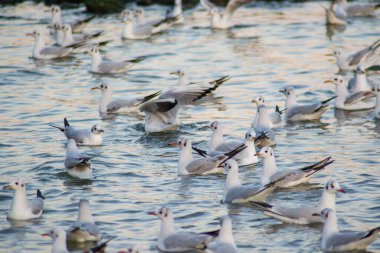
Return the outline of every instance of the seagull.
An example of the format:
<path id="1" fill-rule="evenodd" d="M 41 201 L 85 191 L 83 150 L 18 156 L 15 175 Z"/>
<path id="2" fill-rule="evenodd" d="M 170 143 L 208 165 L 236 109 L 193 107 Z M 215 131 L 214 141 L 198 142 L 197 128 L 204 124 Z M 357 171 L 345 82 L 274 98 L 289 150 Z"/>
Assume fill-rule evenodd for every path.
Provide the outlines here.
<path id="1" fill-rule="evenodd" d="M 278 92 L 283 93 L 286 97 L 286 111 L 285 116 L 288 121 L 297 121 L 318 120 L 328 109 L 328 102 L 334 99 L 336 96 L 323 101 L 310 104 L 306 105 L 301 105 L 297 103 L 297 99 L 294 87 L 289 86 Z"/>
<path id="2" fill-rule="evenodd" d="M 268 113 L 269 119 L 269 127 L 272 128 L 276 125 L 280 124 L 281 122 L 281 117 L 282 113 L 279 108 L 280 107 L 276 106 L 275 111 L 270 113 Z M 257 122 L 259 117 L 258 111 L 258 107 L 261 105 L 265 105 L 265 101 L 263 96 L 259 95 L 260 96 L 256 96 L 251 102 L 256 104 L 257 106 L 257 111 L 254 119 L 251 125 L 252 128 L 256 128 L 257 126 Z"/>
<path id="3" fill-rule="evenodd" d="M 92 126 L 91 130 L 85 129 L 76 129 L 70 126 L 69 122 L 65 117 L 64 119 L 64 128 L 51 125 L 50 126 L 58 129 L 65 134 L 66 138 L 69 139 L 74 139 L 77 144 L 90 145 L 101 145 L 103 140 L 102 135 L 105 131 L 102 129 L 97 125 L 96 124 Z"/>
<path id="4" fill-rule="evenodd" d="M 326 208 L 319 214 L 317 213 L 314 215 L 323 217 L 324 223 L 324 228 L 323 226 L 321 245 L 323 251 L 327 251 L 344 252 L 356 250 L 364 250 L 373 242 L 378 239 L 378 236 L 380 232 L 380 227 L 375 228 L 367 231 L 355 232 L 357 231 L 340 232 L 338 228 L 337 221 L 336 212 L 330 208 Z"/>
<path id="5" fill-rule="evenodd" d="M 219 10 L 217 6 L 216 6 L 208 0 L 200 0 L 201 3 L 204 8 L 208 11 L 210 16 L 211 16 L 211 25 L 210 23 L 211 28 L 220 29 L 227 29 L 233 26 L 232 17 L 235 11 L 241 6 L 248 3 L 254 1 L 252 0 L 229 0 L 226 7 L 223 11 Z"/>
<path id="6" fill-rule="evenodd" d="M 360 65 L 367 69 L 373 66 L 379 65 L 380 55 L 380 39 L 369 46 L 355 53 L 348 55 L 341 49 L 335 49 L 333 53 L 336 59 L 337 65 L 340 71 L 351 71 L 355 69 L 357 65 L 361 64 Z"/>
<path id="7" fill-rule="evenodd" d="M 326 24 L 329 25 L 333 25 L 344 26 L 348 24 L 345 18 L 344 17 L 340 17 L 336 15 L 336 14 L 331 8 L 327 8 L 321 5 L 325 10 L 326 16 Z"/>
<path id="8" fill-rule="evenodd" d="M 320 171 L 330 164 L 335 161 L 329 157 L 312 165 L 307 166 L 299 169 L 287 170 L 278 170 L 272 147 L 263 147 L 256 155 L 263 158 L 263 173 L 260 180 L 262 185 L 264 186 L 280 180 L 282 178 L 281 183 L 278 183 L 277 187 L 290 187 L 298 185 L 309 181 L 311 176 Z"/>
<path id="9" fill-rule="evenodd" d="M 107 74 L 122 73 L 126 72 L 131 68 L 137 63 L 145 59 L 145 57 L 139 57 L 135 59 L 123 61 L 117 61 L 119 62 L 108 60 L 106 61 L 102 60 L 99 50 L 97 46 L 92 46 L 90 50 L 87 52 L 92 55 L 92 60 L 91 71 L 94 73 L 103 74 Z"/>
<path id="10" fill-rule="evenodd" d="M 62 46 L 64 42 L 64 32 L 61 25 L 59 23 L 55 23 L 53 26 L 49 25 L 48 28 L 50 28 L 54 31 L 54 35 L 53 39 L 57 42 L 55 44 L 59 46 Z"/>
<path id="11" fill-rule="evenodd" d="M 273 125 L 269 114 L 267 109 L 265 105 L 260 105 L 259 107 L 258 105 L 258 110 L 257 114 L 258 120 L 255 128 L 254 128 L 256 132 L 256 144 L 261 147 L 266 146 L 271 146 L 275 145 L 275 134 L 271 127 Z"/>
<path id="12" fill-rule="evenodd" d="M 235 160 L 229 159 L 225 164 L 225 171 L 227 174 L 224 193 L 223 203 L 239 203 L 251 201 L 256 201 L 265 199 L 265 197 L 275 189 L 276 183 L 272 184 L 269 184 L 265 186 L 257 185 L 242 185 L 239 178 L 238 165 Z"/>
<path id="13" fill-rule="evenodd" d="M 59 6 L 52 6 L 50 10 L 51 14 L 52 14 L 51 21 L 51 26 L 53 26 L 55 24 L 63 25 L 64 24 L 62 21 L 61 14 L 61 10 Z M 80 20 L 75 20 L 65 24 L 69 24 L 72 27 L 74 32 L 78 32 L 82 30 L 86 24 L 96 16 L 90 16 L 90 17 Z"/>
<path id="14" fill-rule="evenodd" d="M 102 93 L 99 103 L 99 113 L 102 114 L 113 113 L 118 111 L 123 108 L 132 110 L 138 108 L 138 106 L 156 97 L 161 94 L 161 91 L 143 97 L 119 98 L 114 98 L 112 90 L 110 85 L 106 84 L 100 84 L 102 85 L 91 88 L 91 90 L 100 90 Z"/>
<path id="15" fill-rule="evenodd" d="M 356 93 L 350 93 L 347 88 L 347 82 L 342 76 L 338 75 L 332 80 L 327 80 L 323 83 L 331 83 L 335 84 L 336 88 L 335 94 L 336 94 L 335 104 L 335 108 L 342 110 L 352 111 L 359 110 L 363 110 L 370 109 L 374 108 L 375 104 L 371 102 L 365 101 L 369 98 L 373 97 L 373 91 L 360 91 Z"/>
<path id="16" fill-rule="evenodd" d="M 336 193 L 339 192 L 345 193 L 344 189 L 341 188 L 338 181 L 334 180 L 329 180 L 325 185 L 322 192 L 321 196 L 318 202 L 314 205 L 302 205 L 297 207 L 291 206 L 272 205 L 264 202 L 255 202 L 253 203 L 263 210 L 264 214 L 281 221 L 285 223 L 297 224 L 302 225 L 314 223 L 321 223 L 323 222 L 322 218 L 312 214 L 319 213 L 324 209 L 329 208 L 335 210 L 336 204 Z"/>
<path id="17" fill-rule="evenodd" d="M 59 28 L 58 29 L 58 30 L 62 30 L 64 35 L 63 38 L 62 42 L 62 46 L 70 46 L 74 45 L 78 43 L 82 43 L 84 45 L 80 48 L 82 48 L 85 46 L 92 46 L 89 43 L 90 40 L 98 37 L 103 35 L 105 33 L 102 31 L 91 34 L 81 35 L 83 34 L 74 34 L 72 33 L 72 29 L 70 25 L 66 24 Z M 104 45 L 111 41 L 102 41 L 104 42 L 99 42 L 99 44 Z"/>
<path id="18" fill-rule="evenodd" d="M 41 217 L 43 210 L 45 196 L 44 198 L 38 188 L 36 198 L 29 200 L 27 199 L 26 190 L 26 185 L 22 179 L 18 179 L 17 181 L 13 182 L 8 185 L 4 186 L 3 189 L 11 189 L 15 191 L 13 197 L 11 206 L 7 214 L 7 218 L 13 220 L 27 220 Z"/>
<path id="19" fill-rule="evenodd" d="M 182 106 L 191 104 L 194 102 L 199 100 L 212 92 L 229 79 L 227 78 L 222 78 L 218 81 L 191 85 L 172 87 L 161 95 L 155 100 L 146 103 L 139 109 L 145 113 L 145 131 L 150 132 L 161 132 L 175 129 L 179 126 L 178 112 Z"/>
<path id="20" fill-rule="evenodd" d="M 169 252 L 185 252 L 193 250 L 201 250 L 205 249 L 206 245 L 211 242 L 219 231 L 215 231 L 207 233 L 180 232 L 175 231 L 173 214 L 171 210 L 166 207 L 162 207 L 158 213 L 154 212 L 150 212 L 147 214 L 156 216 L 161 219 L 161 227 L 158 239 L 158 247 L 160 251 Z"/>
<path id="21" fill-rule="evenodd" d="M 227 215 L 222 221 L 222 223 L 220 231 L 218 236 L 215 242 L 208 245 L 205 251 L 205 253 L 238 253 L 237 248 L 234 239 L 232 231 L 232 224 L 231 220 Z"/>
<path id="22" fill-rule="evenodd" d="M 66 151 L 66 155 L 64 163 L 67 173 L 73 177 L 75 177 L 81 179 L 91 179 L 92 177 L 92 170 L 91 166 L 90 159 L 94 158 L 94 156 L 89 156 L 85 154 L 82 154 L 78 149 L 76 143 L 74 139 L 69 139 L 67 143 Z"/>
<path id="23" fill-rule="evenodd" d="M 81 46 L 82 44 L 80 43 L 76 44 L 66 47 L 46 46 L 45 43 L 44 36 L 42 32 L 38 30 L 37 30 L 32 33 L 28 33 L 25 35 L 29 36 L 33 36 L 35 39 L 35 44 L 33 49 L 32 56 L 35 59 L 43 59 L 41 60 L 54 59 L 59 58 L 66 57 L 72 53 L 73 49 L 74 49 Z"/>
<path id="24" fill-rule="evenodd" d="M 184 24 L 185 20 L 183 15 L 182 4 L 182 0 L 175 0 L 174 4 L 174 8 L 170 11 L 167 13 L 166 18 L 170 18 L 179 17 L 175 23 L 176 24 Z"/>
<path id="25" fill-rule="evenodd" d="M 177 75 L 179 79 L 178 82 L 178 86 L 182 86 L 191 84 L 186 73 L 185 72 L 181 70 L 178 70 L 174 72 L 169 73 L 172 75 Z"/>
<path id="26" fill-rule="evenodd" d="M 224 162 L 231 158 L 244 149 L 244 146 L 239 147 L 231 152 L 230 153 L 215 155 L 217 156 L 208 156 L 196 159 L 193 158 L 191 141 L 186 138 L 182 137 L 176 142 L 170 143 L 167 145 L 175 147 L 180 147 L 180 151 L 178 165 L 178 175 L 182 176 L 191 174 L 193 175 L 209 173 L 213 173 L 224 172 L 220 168 Z"/>
<path id="27" fill-rule="evenodd" d="M 354 94 L 355 93 L 365 91 L 371 91 L 372 87 L 368 81 L 367 78 L 365 70 L 365 67 L 360 64 L 355 69 L 354 77 L 349 81 L 348 86 L 350 93 Z"/>
<path id="28" fill-rule="evenodd" d="M 373 92 L 375 93 L 376 97 L 376 105 L 375 110 L 374 114 L 375 112 L 375 117 L 376 119 L 380 119 L 380 84 L 378 84 L 373 87 Z"/>
<path id="29" fill-rule="evenodd" d="M 53 247 L 52 245 L 51 253 L 69 253 L 69 252 L 66 245 L 66 232 L 63 228 L 59 227 L 56 227 L 47 233 L 42 234 L 42 236 L 47 236 L 53 239 Z"/>
<path id="30" fill-rule="evenodd" d="M 93 218 L 89 201 L 85 199 L 81 199 L 79 203 L 79 209 L 77 221 L 67 230 L 67 240 L 73 242 L 99 241 L 101 239 L 101 235 L 100 231 L 96 225 Z"/>
<path id="31" fill-rule="evenodd" d="M 350 16 L 371 16 L 375 14 L 376 10 L 380 8 L 380 4 L 376 3 L 362 3 L 358 4 L 356 3 L 352 3 L 348 4 L 346 0 L 332 0 L 332 8 L 336 14 L 337 16 L 345 18 L 345 17 Z"/>

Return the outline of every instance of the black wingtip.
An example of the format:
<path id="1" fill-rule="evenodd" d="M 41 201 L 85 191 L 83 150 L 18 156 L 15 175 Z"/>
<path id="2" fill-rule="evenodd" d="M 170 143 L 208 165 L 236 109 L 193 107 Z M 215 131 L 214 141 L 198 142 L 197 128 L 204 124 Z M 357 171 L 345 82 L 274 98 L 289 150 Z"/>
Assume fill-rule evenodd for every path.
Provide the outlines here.
<path id="1" fill-rule="evenodd" d="M 192 149 L 198 153 L 200 155 L 204 157 L 208 156 L 207 155 L 207 152 L 203 150 L 197 148 L 193 146 L 192 145 Z"/>
<path id="2" fill-rule="evenodd" d="M 252 202 L 253 204 L 265 209 L 269 209 L 273 207 L 273 206 L 266 202 L 260 202 L 254 201 Z"/>
<path id="3" fill-rule="evenodd" d="M 137 63 L 142 61 L 146 59 L 146 57 L 144 56 L 140 56 L 142 57 L 138 57 L 136 58 L 131 60 L 127 60 L 127 62 L 133 63 Z"/>
<path id="4" fill-rule="evenodd" d="M 282 115 L 283 112 L 280 110 L 278 105 L 276 105 L 275 110 L 275 111 L 281 115 Z"/>
<path id="5" fill-rule="evenodd" d="M 41 199 L 45 200 L 45 197 L 44 197 L 39 189 L 37 189 L 37 198 L 41 198 Z"/>
<path id="6" fill-rule="evenodd" d="M 91 248 L 91 252 L 94 253 L 98 253 L 105 252 L 105 248 L 106 249 L 108 243 L 112 240 L 118 237 L 116 237 L 116 236 L 112 238 L 111 238 L 104 242 L 99 245 L 95 246 L 96 247 Z"/>
<path id="7" fill-rule="evenodd" d="M 62 132 L 64 132 L 64 128 L 63 128 L 56 126 L 52 125 L 48 125 L 50 126 L 58 129 Z"/>
<path id="8" fill-rule="evenodd" d="M 146 95 L 143 99 L 142 97 L 142 100 L 138 103 L 134 105 L 137 106 L 150 100 L 158 96 L 163 92 L 161 91 L 157 91 L 159 92 L 156 92 L 147 96 Z"/>
<path id="9" fill-rule="evenodd" d="M 113 42 L 113 40 L 108 40 L 106 41 L 102 41 L 97 43 L 97 47 L 102 47 L 106 45 L 111 42 Z"/>
<path id="10" fill-rule="evenodd" d="M 209 235 L 213 237 L 217 237 L 219 235 L 220 229 L 217 229 L 219 230 L 204 232 L 200 234 L 202 234 Z"/>
<path id="11" fill-rule="evenodd" d="M 323 104 L 325 104 L 332 100 L 336 98 L 338 96 L 334 96 L 330 98 L 321 102 Z"/>
<path id="12" fill-rule="evenodd" d="M 66 127 L 70 127 L 69 123 L 68 122 L 67 118 L 64 118 L 64 126 Z"/>

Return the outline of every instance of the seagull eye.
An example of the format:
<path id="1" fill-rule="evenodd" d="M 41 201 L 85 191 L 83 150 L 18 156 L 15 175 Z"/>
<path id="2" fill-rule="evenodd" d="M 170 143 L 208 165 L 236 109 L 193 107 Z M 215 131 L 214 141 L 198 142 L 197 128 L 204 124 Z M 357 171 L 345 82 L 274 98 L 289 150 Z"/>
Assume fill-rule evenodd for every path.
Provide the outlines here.
<path id="1" fill-rule="evenodd" d="M 24 187 L 24 184 L 21 184 L 21 187 Z"/>
<path id="2" fill-rule="evenodd" d="M 231 166 L 229 166 L 229 169 L 231 169 Z"/>
<path id="3" fill-rule="evenodd" d="M 334 80 L 334 81 L 338 81 L 336 77 Z"/>
<path id="4" fill-rule="evenodd" d="M 265 152 L 266 153 L 268 153 L 267 149 Z"/>
<path id="5" fill-rule="evenodd" d="M 101 88 L 103 88 L 103 85 L 100 85 Z"/>
<path id="6" fill-rule="evenodd" d="M 180 142 L 179 140 L 179 144 L 182 144 L 181 140 Z"/>
<path id="7" fill-rule="evenodd" d="M 334 185 L 331 185 L 331 188 L 334 189 L 335 188 Z"/>
<path id="8" fill-rule="evenodd" d="M 18 182 L 17 182 L 14 184 L 18 185 Z"/>

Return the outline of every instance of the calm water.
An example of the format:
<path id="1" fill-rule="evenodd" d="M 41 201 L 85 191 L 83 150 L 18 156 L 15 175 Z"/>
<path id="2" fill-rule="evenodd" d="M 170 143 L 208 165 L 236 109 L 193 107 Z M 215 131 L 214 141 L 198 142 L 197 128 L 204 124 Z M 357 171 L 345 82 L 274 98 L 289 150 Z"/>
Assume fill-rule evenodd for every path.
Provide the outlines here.
<path id="1" fill-rule="evenodd" d="M 103 16 L 95 19 L 85 30 L 105 29 L 113 41 L 104 54 L 111 59 L 127 59 L 143 55 L 149 57 L 127 74 L 101 76 L 90 74 L 90 56 L 77 54 L 72 58 L 47 62 L 34 61 L 30 58 L 34 40 L 24 35 L 48 20 L 47 6 L 28 3 L 0 8 L 0 63 L 1 105 L 1 186 L 21 176 L 28 182 L 28 193 L 33 196 L 37 187 L 47 194 L 45 214 L 39 219 L 21 224 L 12 224 L 6 220 L 6 212 L 11 203 L 12 191 L 0 191 L 0 252 L 50 252 L 51 241 L 39 235 L 54 226 L 67 226 L 76 219 L 78 199 L 89 198 L 95 218 L 106 239 L 117 234 L 117 239 L 110 243 L 108 252 L 114 252 L 139 243 L 148 252 L 154 252 L 160 221 L 146 213 L 166 205 L 172 208 L 176 217 L 177 228 L 194 231 L 205 231 L 218 228 L 218 218 L 227 214 L 232 217 L 235 239 L 240 252 L 319 252 L 321 226 L 302 226 L 286 225 L 267 217 L 249 205 L 224 205 L 220 203 L 223 192 L 224 180 L 222 176 L 177 177 L 178 150 L 167 147 L 167 143 L 181 136 L 189 137 L 193 142 L 204 148 L 211 133 L 203 127 L 214 119 L 223 122 L 228 137 L 241 138 L 252 122 L 255 108 L 249 101 L 257 94 L 264 95 L 270 106 L 284 106 L 284 97 L 276 91 L 286 85 L 295 85 L 304 100 L 325 99 L 333 95 L 333 87 L 322 83 L 337 72 L 332 52 L 337 45 L 350 51 L 361 48 L 378 39 L 380 32 L 380 18 L 357 18 L 343 32 L 326 29 L 323 10 L 318 2 L 301 4 L 261 4 L 252 8 L 242 8 L 234 19 L 242 25 L 229 31 L 212 31 L 206 28 L 208 21 L 205 10 L 196 9 L 186 12 L 187 25 L 176 27 L 165 34 L 143 41 L 120 41 L 121 25 L 115 16 Z M 308 201 L 317 202 L 321 187 L 328 178 L 337 178 L 348 193 L 337 196 L 339 224 L 342 229 L 364 230 L 379 225 L 380 213 L 379 145 L 380 123 L 373 120 L 372 112 L 346 113 L 330 109 L 320 121 L 299 125 L 283 125 L 276 130 L 278 144 L 275 150 L 279 167 L 295 168 L 331 155 L 337 160 L 327 170 L 314 178 L 313 183 L 282 192 L 278 192 L 269 197 L 268 202 L 301 204 Z M 121 113 L 109 119 L 100 119 L 98 113 L 99 93 L 89 90 L 94 86 L 107 81 L 120 96 L 127 96 L 137 93 L 145 94 L 177 84 L 176 79 L 168 73 L 180 68 L 188 72 L 192 81 L 209 80 L 227 74 L 233 78 L 217 90 L 214 97 L 208 99 L 198 107 L 189 107 L 181 113 L 182 126 L 176 131 L 164 134 L 146 134 L 143 129 L 143 115 Z M 95 123 L 101 124 L 106 131 L 104 145 L 100 147 L 82 147 L 81 150 L 98 155 L 93 161 L 95 179 L 89 182 L 75 180 L 64 174 L 65 136 L 47 125 L 52 123 L 62 125 L 63 117 L 67 117 L 73 126 L 88 127 Z M 241 177 L 245 183 L 257 183 L 263 165 L 259 164 L 241 169 Z M 147 8 L 148 15 L 163 15 L 167 9 L 157 6 Z M 369 251 L 380 252 L 380 241 L 369 246 Z M 71 18 L 81 8 L 64 11 L 65 17 Z M 380 81 L 378 73 L 373 73 L 369 78 L 374 81 Z"/>

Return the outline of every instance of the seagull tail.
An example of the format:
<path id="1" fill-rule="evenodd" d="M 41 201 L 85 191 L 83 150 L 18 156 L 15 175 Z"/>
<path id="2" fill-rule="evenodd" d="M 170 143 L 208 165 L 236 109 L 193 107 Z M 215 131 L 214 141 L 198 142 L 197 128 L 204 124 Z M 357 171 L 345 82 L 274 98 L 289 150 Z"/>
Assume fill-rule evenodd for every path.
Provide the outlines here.
<path id="1" fill-rule="evenodd" d="M 210 84 L 214 84 L 216 87 L 219 86 L 224 83 L 231 79 L 232 78 L 228 75 L 224 76 L 222 76 L 222 77 L 215 80 L 209 82 Z"/>
<path id="2" fill-rule="evenodd" d="M 272 208 L 273 206 L 268 203 L 264 202 L 260 202 L 254 201 L 252 203 L 256 206 L 267 211 L 267 210 Z"/>
<path id="3" fill-rule="evenodd" d="M 336 98 L 338 96 L 334 96 L 330 98 L 321 102 L 322 104 L 323 105 Z"/>
<path id="4" fill-rule="evenodd" d="M 67 118 L 64 118 L 64 124 L 65 128 L 67 127 L 71 127 L 70 126 L 68 122 Z"/>
<path id="5" fill-rule="evenodd" d="M 192 149 L 198 153 L 200 155 L 204 157 L 208 156 L 207 155 L 207 152 L 198 148 L 192 146 Z"/>
<path id="6" fill-rule="evenodd" d="M 37 198 L 39 198 L 45 200 L 45 197 L 44 197 L 39 189 L 37 189 Z"/>
<path id="7" fill-rule="evenodd" d="M 52 125 L 48 125 L 50 126 L 58 129 L 62 132 L 64 132 L 64 128 L 63 128 L 56 126 Z"/>
<path id="8" fill-rule="evenodd" d="M 334 160 L 329 157 L 315 164 L 301 169 L 303 171 L 308 172 L 307 176 L 305 177 L 309 177 L 314 174 L 320 171 L 326 167 L 327 166 L 334 162 Z"/>
<path id="9" fill-rule="evenodd" d="M 90 249 L 92 250 L 89 252 L 105 252 L 105 250 L 107 246 L 108 243 L 112 240 L 116 238 L 116 236 L 113 237 L 98 245 Z"/>
<path id="10" fill-rule="evenodd" d="M 150 100 L 158 96 L 163 92 L 161 91 L 157 91 L 159 92 L 156 92 L 147 96 L 143 97 L 140 102 L 139 102 L 136 104 L 134 105 L 137 106 Z"/>
<path id="11" fill-rule="evenodd" d="M 130 60 L 128 60 L 125 62 L 136 63 L 140 62 L 146 59 L 146 57 L 142 56 L 141 57 L 137 57 L 137 58 Z"/>
<path id="12" fill-rule="evenodd" d="M 203 234 L 208 235 L 213 237 L 217 237 L 219 235 L 220 229 L 212 231 L 211 231 L 200 233 Z"/>
<path id="13" fill-rule="evenodd" d="M 101 36 L 105 34 L 104 31 L 100 31 L 98 32 L 97 32 L 93 34 L 90 35 L 90 38 L 96 38 Z"/>

